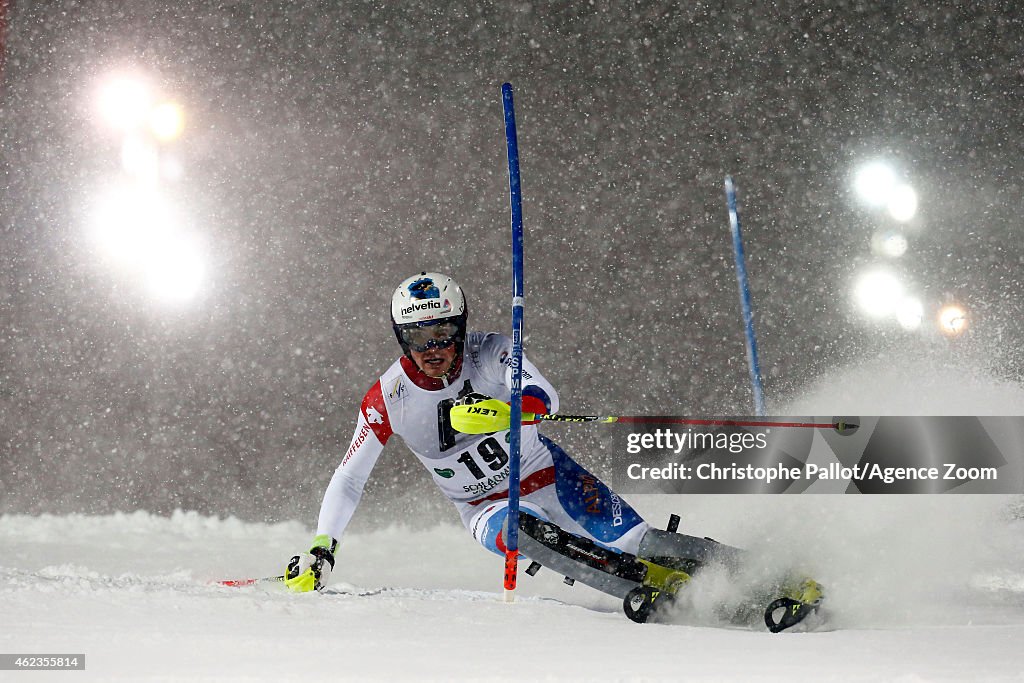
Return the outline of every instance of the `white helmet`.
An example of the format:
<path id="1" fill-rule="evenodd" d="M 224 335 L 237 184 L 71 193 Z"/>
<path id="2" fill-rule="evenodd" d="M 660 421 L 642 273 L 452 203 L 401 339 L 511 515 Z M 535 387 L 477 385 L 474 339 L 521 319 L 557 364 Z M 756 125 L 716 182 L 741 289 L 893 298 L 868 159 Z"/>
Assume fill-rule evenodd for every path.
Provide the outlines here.
<path id="1" fill-rule="evenodd" d="M 453 324 L 452 333 L 434 337 L 416 350 L 421 351 L 432 346 L 445 347 L 454 342 L 460 355 L 466 336 L 467 306 L 462 289 L 452 278 L 436 272 L 423 272 L 403 280 L 393 294 L 391 304 L 391 318 L 396 336 L 405 353 L 409 355 L 411 338 L 416 330 L 445 323 Z"/>

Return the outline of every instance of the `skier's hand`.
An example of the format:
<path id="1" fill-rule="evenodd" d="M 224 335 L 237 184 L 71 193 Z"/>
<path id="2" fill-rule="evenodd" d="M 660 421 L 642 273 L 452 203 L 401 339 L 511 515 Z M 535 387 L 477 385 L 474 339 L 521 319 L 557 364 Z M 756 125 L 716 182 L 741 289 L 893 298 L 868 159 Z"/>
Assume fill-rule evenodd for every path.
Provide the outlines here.
<path id="1" fill-rule="evenodd" d="M 493 399 L 491 397 L 478 392 L 472 392 L 457 399 L 454 405 L 473 405 L 480 402 Z"/>
<path id="2" fill-rule="evenodd" d="M 308 592 L 314 590 L 322 590 L 326 585 L 335 564 L 334 552 L 337 548 L 338 542 L 326 534 L 322 534 L 316 537 L 308 553 L 301 553 L 292 557 L 287 566 L 284 576 L 284 583 L 291 590 L 297 592 Z"/>

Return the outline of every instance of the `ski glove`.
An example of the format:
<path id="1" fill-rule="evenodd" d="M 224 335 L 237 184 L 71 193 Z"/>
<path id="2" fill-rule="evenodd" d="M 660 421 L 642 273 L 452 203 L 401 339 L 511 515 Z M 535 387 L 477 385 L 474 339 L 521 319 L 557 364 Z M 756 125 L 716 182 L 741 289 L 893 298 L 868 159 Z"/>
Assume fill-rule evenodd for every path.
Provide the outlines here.
<path id="1" fill-rule="evenodd" d="M 284 576 L 284 583 L 291 590 L 297 592 L 308 592 L 314 590 L 322 590 L 326 585 L 335 564 L 335 553 L 339 542 L 326 534 L 322 534 L 315 537 L 309 552 L 296 555 L 291 558 L 287 566 Z"/>
<path id="2" fill-rule="evenodd" d="M 493 399 L 491 397 L 478 392 L 472 392 L 458 398 L 455 402 L 455 405 L 473 405 L 480 402 Z"/>

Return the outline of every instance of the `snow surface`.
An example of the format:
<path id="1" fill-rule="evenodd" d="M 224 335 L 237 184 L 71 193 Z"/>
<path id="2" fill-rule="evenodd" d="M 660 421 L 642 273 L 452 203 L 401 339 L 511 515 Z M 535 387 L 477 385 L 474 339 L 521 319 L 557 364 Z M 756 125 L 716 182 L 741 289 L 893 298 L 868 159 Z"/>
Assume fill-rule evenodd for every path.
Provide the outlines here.
<path id="1" fill-rule="evenodd" d="M 623 616 L 617 601 L 581 585 L 569 587 L 547 569 L 532 578 L 521 574 L 518 602 L 504 605 L 500 592 L 501 559 L 480 549 L 455 521 L 425 530 L 393 525 L 346 536 L 332 588 L 373 594 L 288 594 L 275 585 L 238 589 L 211 585 L 212 580 L 278 574 L 288 556 L 308 544 L 312 531 L 305 523 L 258 524 L 181 512 L 163 518 L 143 511 L 105 516 L 0 515 L 0 653 L 86 653 L 86 672 L 0 673 L 2 681 L 558 680 L 859 681 L 1024 680 L 1024 526 L 1019 498 L 993 495 L 871 496 L 630 496 L 630 500 L 652 523 L 663 523 L 671 511 L 683 515 L 682 530 L 751 549 L 770 561 L 795 560 L 827 586 L 831 630 L 777 634 L 716 624 L 708 606 L 730 592 L 716 576 L 707 577 L 694 591 L 687 624 L 635 625 Z M 980 394 L 971 412 L 979 414 L 1021 406 L 1021 387 L 992 382 L 989 399 Z M 899 390 L 906 378 L 873 373 L 881 413 L 901 412 Z M 850 412 L 834 382 L 824 382 L 812 402 Z M 931 402 L 917 405 L 923 412 L 943 412 L 942 397 L 957 395 L 936 373 Z"/>
<path id="2" fill-rule="evenodd" d="M 289 595 L 275 587 L 238 589 L 209 586 L 210 579 L 269 574 L 279 570 L 285 555 L 309 542 L 309 529 L 298 523 L 263 525 L 178 512 L 167 519 L 142 512 L 101 517 L 7 516 L 0 518 L 0 652 L 86 653 L 87 671 L 9 674 L 7 680 L 304 680 L 1021 680 L 1024 634 L 1024 523 L 1004 519 L 1005 497 L 930 496 L 871 499 L 851 496 L 759 497 L 695 497 L 681 504 L 669 496 L 642 496 L 634 502 L 654 518 L 670 509 L 682 510 L 687 527 L 735 537 L 736 542 L 805 540 L 817 576 L 828 585 L 835 631 L 772 635 L 766 632 L 697 625 L 636 625 L 623 618 L 615 601 L 580 585 L 569 589 L 551 572 L 521 578 L 520 601 L 510 606 L 500 601 L 500 560 L 478 549 L 461 528 L 447 524 L 422 533 L 398 526 L 348 538 L 334 587 L 395 588 L 376 595 Z"/>

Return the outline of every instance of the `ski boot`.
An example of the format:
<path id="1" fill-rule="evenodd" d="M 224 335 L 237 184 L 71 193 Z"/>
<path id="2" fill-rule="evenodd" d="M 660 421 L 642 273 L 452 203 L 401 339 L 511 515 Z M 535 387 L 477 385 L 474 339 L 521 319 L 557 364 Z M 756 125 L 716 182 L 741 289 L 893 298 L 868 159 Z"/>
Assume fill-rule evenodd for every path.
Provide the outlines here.
<path id="1" fill-rule="evenodd" d="M 805 578 L 792 584 L 781 587 L 781 596 L 770 603 L 766 609 L 764 615 L 765 624 L 772 633 L 778 633 L 799 623 L 818 610 L 824 598 L 824 592 L 822 586 L 812 579 Z"/>
<path id="2" fill-rule="evenodd" d="M 628 593 L 623 602 L 623 609 L 626 616 L 635 623 L 646 623 L 658 614 L 673 606 L 677 593 L 690 581 L 691 575 L 681 567 L 671 567 L 638 558 L 638 562 L 642 563 L 647 569 L 642 583 Z M 657 558 L 663 561 L 671 558 Z"/>

